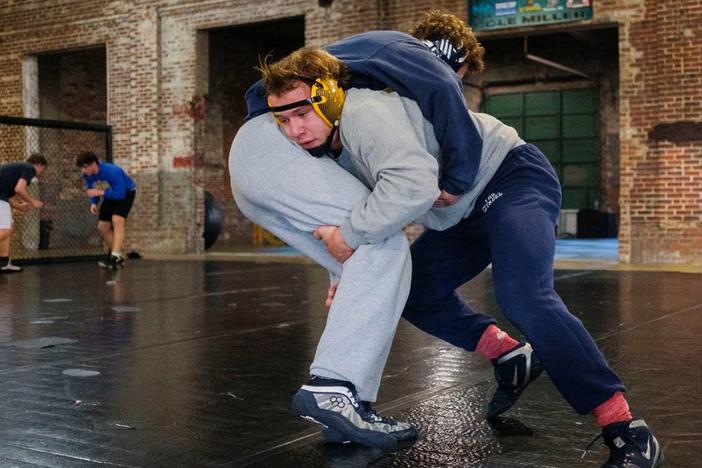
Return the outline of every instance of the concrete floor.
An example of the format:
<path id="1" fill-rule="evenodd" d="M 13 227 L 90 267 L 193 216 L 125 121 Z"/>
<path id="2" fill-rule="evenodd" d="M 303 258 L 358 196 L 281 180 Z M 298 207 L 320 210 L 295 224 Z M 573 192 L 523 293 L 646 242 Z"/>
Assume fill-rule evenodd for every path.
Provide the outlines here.
<path id="1" fill-rule="evenodd" d="M 485 405 L 492 391 L 491 366 L 481 358 L 436 340 L 402 322 L 385 372 L 377 408 L 391 416 L 421 424 L 421 436 L 413 446 L 389 455 L 365 448 L 324 445 L 315 426 L 289 414 L 288 402 L 306 375 L 326 314 L 323 301 L 328 283 L 327 273 L 317 266 L 299 263 L 254 263 L 215 261 L 131 261 L 121 272 L 109 273 L 91 262 L 27 266 L 22 274 L 0 276 L 0 467 L 87 467 L 92 466 L 181 467 L 252 466 L 271 467 L 524 467 L 562 467 L 599 466 L 608 455 L 599 441 L 583 460 L 581 453 L 598 431 L 590 417 L 577 416 L 560 397 L 547 377 L 539 379 L 525 394 L 510 414 L 512 424 L 522 424 L 534 431 L 532 436 L 502 436 L 484 422 Z M 700 466 L 702 403 L 702 373 L 698 365 L 702 327 L 702 274 L 658 272 L 558 270 L 555 287 L 576 316 L 581 318 L 629 389 L 628 397 L 633 411 L 647 420 L 662 441 L 670 467 Z M 488 273 L 459 290 L 472 304 L 499 318 Z"/>

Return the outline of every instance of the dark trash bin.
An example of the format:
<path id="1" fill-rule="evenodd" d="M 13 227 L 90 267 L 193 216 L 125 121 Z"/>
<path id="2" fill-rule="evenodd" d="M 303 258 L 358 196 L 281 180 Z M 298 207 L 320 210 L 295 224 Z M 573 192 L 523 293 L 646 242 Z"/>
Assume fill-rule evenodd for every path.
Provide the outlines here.
<path id="1" fill-rule="evenodd" d="M 618 230 L 616 214 L 592 209 L 580 209 L 577 214 L 577 238 L 613 238 L 618 236 Z"/>
<path id="2" fill-rule="evenodd" d="M 50 231 L 53 229 L 51 220 L 40 220 L 39 229 L 40 230 L 39 235 L 39 244 L 38 248 L 41 250 L 49 249 L 50 239 Z"/>

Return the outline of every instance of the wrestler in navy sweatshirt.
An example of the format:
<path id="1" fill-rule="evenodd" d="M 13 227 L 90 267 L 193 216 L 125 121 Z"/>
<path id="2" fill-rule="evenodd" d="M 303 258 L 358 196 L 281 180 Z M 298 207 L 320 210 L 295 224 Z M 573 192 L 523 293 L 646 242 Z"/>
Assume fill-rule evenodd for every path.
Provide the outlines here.
<path id="1" fill-rule="evenodd" d="M 419 40 L 407 34 L 394 31 L 371 31 L 346 38 L 327 46 L 326 50 L 347 64 L 351 72 L 351 87 L 379 90 L 389 87 L 402 96 L 409 97 L 417 102 L 425 118 L 431 122 L 437 139 L 441 147 L 442 171 L 439 178 L 440 188 L 457 195 L 469 192 L 474 183 L 481 160 L 483 141 L 469 113 L 464 100 L 461 80 L 454 71 Z M 247 90 L 246 99 L 249 113 L 247 120 L 268 111 L 265 92 L 260 81 Z"/>

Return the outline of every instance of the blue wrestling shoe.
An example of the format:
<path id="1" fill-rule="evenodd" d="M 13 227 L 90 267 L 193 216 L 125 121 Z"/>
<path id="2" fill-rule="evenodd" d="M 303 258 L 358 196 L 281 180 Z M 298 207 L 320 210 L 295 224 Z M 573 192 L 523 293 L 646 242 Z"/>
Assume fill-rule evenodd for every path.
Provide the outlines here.
<path id="1" fill-rule="evenodd" d="M 335 430 L 324 426 L 321 431 L 323 440 L 328 443 L 347 444 L 351 443 L 351 441 Z M 360 403 L 368 413 L 372 414 L 377 419 L 383 419 L 372 406 L 371 402 L 361 401 Z M 415 439 L 417 435 L 416 432 L 413 434 L 400 434 L 400 437 L 394 436 L 398 442 L 404 442 Z M 383 418 L 387 420 L 390 418 Z"/>
<path id="2" fill-rule="evenodd" d="M 664 465 L 664 456 L 659 443 L 644 420 L 640 418 L 634 418 L 627 421 L 608 425 L 603 428 L 602 434 L 605 444 L 610 449 L 610 456 L 602 468 L 656 468 Z"/>
<path id="3" fill-rule="evenodd" d="M 494 371 L 498 386 L 488 406 L 487 418 L 493 418 L 505 412 L 513 406 L 521 394 L 529 384 L 538 378 L 543 371 L 543 367 L 534 354 L 530 344 L 522 342 L 514 348 L 493 359 Z"/>
<path id="4" fill-rule="evenodd" d="M 359 401 L 354 385 L 350 382 L 313 376 L 296 393 L 292 401 L 292 411 L 299 416 L 323 426 L 323 437 L 329 442 L 353 442 L 365 446 L 389 451 L 398 450 L 398 442 L 412 440 L 417 437 L 417 428 L 411 424 L 396 421 L 390 418 L 380 416 L 370 405 Z"/>

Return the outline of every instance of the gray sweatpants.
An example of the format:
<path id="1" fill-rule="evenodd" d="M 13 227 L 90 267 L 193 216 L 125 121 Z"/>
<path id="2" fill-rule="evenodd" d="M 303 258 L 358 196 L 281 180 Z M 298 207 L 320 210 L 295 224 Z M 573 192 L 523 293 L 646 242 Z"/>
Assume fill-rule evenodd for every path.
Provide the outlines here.
<path id="1" fill-rule="evenodd" d="M 362 400 L 375 401 L 382 374 L 394 335 L 408 295 L 411 281 L 411 265 L 408 242 L 402 232 L 380 243 L 363 245 L 342 265 L 327 253 L 323 243 L 313 238 L 313 231 L 321 225 L 341 225 L 349 216 L 352 209 L 365 201 L 370 192 L 363 184 L 327 157 L 314 158 L 282 134 L 270 115 L 266 114 L 250 120 L 237 133 L 230 151 L 229 166 L 233 194 L 238 207 L 248 217 L 329 270 L 340 282 L 310 369 L 311 374 L 350 381 L 355 385 Z"/>

